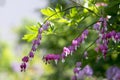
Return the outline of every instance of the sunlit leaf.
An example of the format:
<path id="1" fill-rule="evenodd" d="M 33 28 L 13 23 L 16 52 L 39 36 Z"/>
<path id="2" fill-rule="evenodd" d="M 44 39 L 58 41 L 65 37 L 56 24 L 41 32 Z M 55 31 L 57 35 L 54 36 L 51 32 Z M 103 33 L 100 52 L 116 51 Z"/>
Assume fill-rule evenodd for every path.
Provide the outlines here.
<path id="1" fill-rule="evenodd" d="M 72 17 L 76 16 L 76 15 L 78 12 L 76 8 L 72 8 L 70 12 L 70 16 Z"/>
<path id="2" fill-rule="evenodd" d="M 38 31 L 38 27 L 34 25 L 32 26 L 27 26 L 26 29 L 31 32 L 37 32 Z"/>
<path id="3" fill-rule="evenodd" d="M 34 34 L 29 34 L 23 35 L 25 36 L 21 39 L 26 40 L 29 42 L 32 41 L 35 37 L 36 39 L 37 34 L 38 33 Z"/>
<path id="4" fill-rule="evenodd" d="M 60 12 L 61 10 L 57 7 L 56 6 L 55 10 L 49 7 L 48 8 L 42 9 L 41 8 L 41 13 L 46 16 L 47 16 L 46 20 L 49 16 L 50 17 L 49 20 L 57 19 L 62 17 L 64 14 L 64 12 Z"/>
<path id="5" fill-rule="evenodd" d="M 43 15 L 50 16 L 54 14 L 55 14 L 55 12 L 52 8 L 48 7 L 49 8 L 41 9 L 41 12 Z"/>
<path id="6" fill-rule="evenodd" d="M 61 18 L 57 21 L 59 22 L 66 23 L 68 23 L 68 20 L 63 18 Z"/>

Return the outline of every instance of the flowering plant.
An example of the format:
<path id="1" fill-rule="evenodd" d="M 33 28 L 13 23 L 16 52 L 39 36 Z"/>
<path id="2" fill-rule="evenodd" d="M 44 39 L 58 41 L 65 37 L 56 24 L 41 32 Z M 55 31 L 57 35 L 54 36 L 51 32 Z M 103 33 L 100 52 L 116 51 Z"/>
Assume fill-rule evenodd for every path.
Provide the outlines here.
<path id="1" fill-rule="evenodd" d="M 88 4 L 92 2 L 90 1 L 85 2 L 87 3 L 81 4 L 73 0 L 72 2 L 73 2 L 72 6 L 69 7 L 65 9 L 63 8 L 64 9 L 60 8 L 63 6 L 59 5 L 54 9 L 50 8 L 41 9 L 41 13 L 46 16 L 45 20 L 43 24 L 39 24 L 40 27 L 38 27 L 36 32 L 37 34 L 32 40 L 32 46 L 28 55 L 22 58 L 22 64 L 20 65 L 21 69 L 21 71 L 25 71 L 28 63 L 30 59 L 34 58 L 35 53 L 41 43 L 42 38 L 42 34 L 53 35 L 59 35 L 59 33 L 63 34 L 62 30 L 63 31 L 67 31 L 66 34 L 71 29 L 72 29 L 76 32 L 74 32 L 73 31 L 71 35 L 75 35 L 77 37 L 74 37 L 71 41 L 67 47 L 67 45 L 63 47 L 61 52 L 56 52 L 60 54 L 47 54 L 44 56 L 43 57 L 43 61 L 47 64 L 51 63 L 51 61 L 55 61 L 56 65 L 58 62 L 58 61 L 62 61 L 64 63 L 69 55 L 76 55 L 76 51 L 78 51 L 81 47 L 87 43 L 88 43 L 87 40 L 88 39 L 93 35 L 94 36 L 95 36 L 92 41 L 88 40 L 91 42 L 89 46 L 83 49 L 79 57 L 80 58 L 78 62 L 77 62 L 73 71 L 74 73 L 74 77 L 73 75 L 72 80 L 83 79 L 84 79 L 84 76 L 92 76 L 93 72 L 92 68 L 88 65 L 86 64 L 84 68 L 82 68 L 82 64 L 84 64 L 84 60 L 91 58 L 90 55 L 89 50 L 94 44 L 94 49 L 92 50 L 95 50 L 94 54 L 96 54 L 92 58 L 96 57 L 96 61 L 99 61 L 102 57 L 105 61 L 107 56 L 112 55 L 108 52 L 112 51 L 111 44 L 114 44 L 114 46 L 119 45 L 120 39 L 120 34 L 119 30 L 116 30 L 111 27 L 115 24 L 110 22 L 111 19 L 105 12 L 107 13 L 107 9 L 106 11 L 101 11 L 101 9 L 109 8 L 109 2 L 108 4 L 103 2 L 101 3 L 96 2 L 88 8 Z M 58 26 L 55 26 L 55 24 L 63 24 L 62 27 Z M 25 34 L 24 39 L 29 39 Z M 90 21 L 91 19 L 94 21 Z M 49 39 L 48 42 L 49 44 Z M 87 22 L 85 21 L 89 21 Z"/>

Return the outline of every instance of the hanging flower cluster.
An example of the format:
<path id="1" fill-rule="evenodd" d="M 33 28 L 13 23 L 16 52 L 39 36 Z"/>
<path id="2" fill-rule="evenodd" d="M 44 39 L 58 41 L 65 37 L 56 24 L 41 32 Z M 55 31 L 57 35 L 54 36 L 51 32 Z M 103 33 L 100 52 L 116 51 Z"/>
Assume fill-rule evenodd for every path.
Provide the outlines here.
<path id="1" fill-rule="evenodd" d="M 27 66 L 27 64 L 31 58 L 32 59 L 34 56 L 34 54 L 37 49 L 37 48 L 40 44 L 40 42 L 42 38 L 41 34 L 42 34 L 43 31 L 48 30 L 48 28 L 50 24 L 51 23 L 47 22 L 46 23 L 42 25 L 42 27 L 38 29 L 38 34 L 35 40 L 33 40 L 31 50 L 28 55 L 29 56 L 24 56 L 22 59 L 22 64 L 20 65 L 21 71 L 25 71 Z"/>
<path id="2" fill-rule="evenodd" d="M 81 45 L 79 44 L 84 43 L 85 39 L 86 39 L 88 34 L 88 30 L 86 30 L 88 29 L 84 30 L 82 34 L 80 34 L 82 35 L 77 38 L 73 40 L 72 39 L 72 44 L 70 46 L 66 47 L 63 48 L 63 53 L 62 51 L 61 55 L 55 54 L 48 54 L 43 57 L 43 61 L 44 59 L 46 63 L 49 63 L 49 61 L 53 60 L 57 63 L 58 60 L 62 60 L 62 62 L 65 62 L 65 58 L 69 55 L 71 54 L 71 56 L 76 49 L 77 51 L 77 48 Z"/>
<path id="3" fill-rule="evenodd" d="M 108 50 L 108 46 L 109 40 L 113 40 L 115 43 L 120 42 L 120 32 L 115 32 L 114 30 L 109 32 L 108 33 L 107 24 L 107 20 L 109 19 L 101 17 L 97 23 L 93 25 L 93 27 L 97 32 L 99 35 L 99 36 L 96 42 L 97 46 L 95 49 L 96 52 L 98 52 L 98 51 L 102 52 L 104 59 L 106 56 L 106 54 Z M 76 39 L 72 40 L 72 42 L 70 46 L 66 47 L 64 47 L 62 53 L 60 54 L 48 54 L 44 56 L 43 55 L 43 59 L 47 65 L 48 62 L 49 64 L 51 60 L 55 61 L 56 65 L 58 61 L 62 60 L 62 62 L 65 62 L 65 58 L 69 55 L 72 55 L 74 51 L 76 51 L 80 45 L 80 44 L 84 43 L 86 38 L 87 38 L 88 34 L 88 30 L 86 29 L 85 29 L 80 36 L 79 35 Z M 32 59 L 34 56 L 34 54 L 37 49 L 37 48 L 40 44 L 41 38 L 42 40 L 42 36 L 41 35 L 43 31 L 48 30 L 48 28 L 50 24 L 51 23 L 47 22 L 46 23 L 42 25 L 42 27 L 38 29 L 38 34 L 35 40 L 33 40 L 31 49 L 28 56 L 24 56 L 22 59 L 22 64 L 20 65 L 21 71 L 25 71 L 27 66 L 27 64 L 31 58 Z M 76 74 L 81 73 L 82 75 L 82 71 L 80 69 L 76 68 L 75 67 L 75 72 Z M 86 60 L 88 58 L 88 54 L 87 51 L 85 51 L 83 56 Z"/>
<path id="4" fill-rule="evenodd" d="M 101 17 L 99 21 L 98 23 L 97 21 L 97 23 L 93 25 L 93 28 L 98 32 L 99 36 L 98 40 L 96 41 L 97 47 L 95 49 L 96 52 L 100 51 L 100 53 L 101 51 L 105 60 L 107 52 L 108 50 L 108 44 L 111 39 L 116 43 L 116 42 L 120 42 L 120 32 L 115 32 L 114 30 L 109 32 L 108 33 L 107 26 L 107 18 L 105 18 Z"/>
<path id="5" fill-rule="evenodd" d="M 115 32 L 114 30 L 112 31 L 108 31 L 107 26 L 107 18 L 105 18 L 101 17 L 97 23 L 93 25 L 94 31 L 95 29 L 98 34 L 98 37 L 96 41 L 97 48 L 96 46 L 95 51 L 98 52 L 100 51 L 103 55 L 103 56 L 105 60 L 108 49 L 108 45 L 111 39 L 114 43 L 119 43 L 120 41 L 120 32 Z M 50 63 L 50 61 L 55 61 L 56 65 L 57 63 L 57 62 L 61 60 L 63 62 L 65 62 L 65 58 L 68 56 L 73 54 L 78 48 L 82 43 L 84 43 L 86 38 L 87 38 L 89 32 L 86 28 L 82 33 L 81 35 L 74 39 L 72 41 L 71 45 L 67 47 L 64 47 L 62 53 L 60 54 L 48 54 L 44 56 L 43 55 L 43 60 L 44 60 L 46 64 Z M 40 42 L 42 38 L 42 36 L 41 36 L 43 31 L 48 30 L 48 28 L 50 24 L 51 23 L 47 22 L 46 23 L 42 25 L 42 27 L 38 29 L 38 34 L 36 38 L 32 42 L 32 46 L 30 51 L 28 55 L 23 57 L 22 60 L 22 62 L 20 66 L 21 70 L 21 71 L 25 71 L 27 66 L 27 62 L 28 63 L 30 59 L 34 58 L 34 56 L 35 52 L 40 44 Z M 74 76 L 72 76 L 72 80 L 84 79 L 87 76 L 92 76 L 93 72 L 92 68 L 88 65 L 87 65 L 83 68 L 80 67 L 82 66 L 81 62 L 77 62 L 75 67 L 73 71 L 74 72 Z M 85 50 L 83 56 L 83 58 L 88 59 L 88 54 L 87 50 Z M 119 71 L 116 73 L 115 74 L 113 78 L 115 78 L 114 80 L 118 79 L 119 77 Z M 107 73 L 107 77 L 109 78 L 111 74 Z M 111 70 L 106 71 L 108 72 L 112 71 Z M 114 73 L 114 71 L 112 70 L 113 72 L 111 73 Z M 116 71 L 116 68 L 115 69 Z"/>
<path id="6" fill-rule="evenodd" d="M 92 68 L 88 65 L 86 65 L 82 70 L 81 66 L 82 66 L 81 62 L 77 62 L 75 67 L 73 71 L 74 72 L 74 76 L 72 76 L 72 80 L 80 80 L 78 79 L 82 80 L 87 76 L 92 76 L 93 72 Z"/>

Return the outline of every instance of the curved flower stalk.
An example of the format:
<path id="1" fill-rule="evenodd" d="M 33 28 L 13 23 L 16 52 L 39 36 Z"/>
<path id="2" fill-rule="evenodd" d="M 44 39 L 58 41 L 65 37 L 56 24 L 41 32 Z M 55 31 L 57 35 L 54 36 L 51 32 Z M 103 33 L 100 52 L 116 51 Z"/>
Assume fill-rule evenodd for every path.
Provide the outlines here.
<path id="1" fill-rule="evenodd" d="M 25 71 L 27 66 L 27 62 L 28 63 L 30 59 L 34 58 L 34 54 L 37 49 L 37 48 L 40 44 L 40 42 L 42 38 L 42 32 L 46 30 L 48 30 L 48 28 L 50 24 L 51 23 L 47 22 L 46 23 L 42 25 L 42 27 L 38 29 L 38 34 L 35 40 L 32 41 L 32 46 L 30 51 L 28 55 L 23 57 L 22 60 L 22 64 L 20 65 L 21 71 Z"/>
<path id="2" fill-rule="evenodd" d="M 60 55 L 56 54 L 48 54 L 43 57 L 43 61 L 44 59 L 46 63 L 49 63 L 49 61 L 54 60 L 56 63 L 58 60 L 62 60 L 62 62 L 65 62 L 65 58 L 69 55 L 72 55 L 74 51 L 76 51 L 80 45 L 80 44 L 84 43 L 86 38 L 87 38 L 88 32 L 87 28 L 86 30 L 84 30 L 82 34 L 80 34 L 82 35 L 76 38 L 77 39 L 72 40 L 72 42 L 70 46 L 66 47 L 63 48 L 63 51 Z"/>
<path id="3" fill-rule="evenodd" d="M 25 71 L 27 66 L 27 64 L 31 58 L 32 59 L 34 56 L 34 54 L 37 49 L 37 48 L 40 44 L 40 40 L 42 39 L 42 35 L 41 37 L 42 32 L 48 29 L 48 27 L 50 24 L 51 23 L 47 22 L 48 20 L 58 13 L 66 11 L 76 7 L 86 8 L 88 11 L 93 13 L 96 14 L 95 12 L 81 5 L 77 6 L 73 6 L 63 10 L 64 11 L 59 11 L 48 17 L 44 22 L 44 23 L 40 29 L 39 27 L 38 34 L 35 40 L 33 40 L 31 49 L 28 55 L 23 57 L 22 60 L 22 64 L 20 65 L 21 71 Z M 76 49 L 77 51 L 77 49 L 81 43 L 84 43 L 84 40 L 87 38 L 88 32 L 87 28 L 82 34 L 81 36 L 77 38 L 72 41 L 72 45 L 68 47 L 64 47 L 63 50 L 62 54 L 61 55 L 57 55 L 53 54 L 55 55 L 51 54 L 50 56 L 50 54 L 43 57 L 43 61 L 44 60 L 47 62 L 45 63 L 49 63 L 50 60 L 53 60 L 57 63 L 58 60 L 62 59 L 62 62 L 64 62 L 64 60 L 69 54 L 73 55 L 72 54 Z"/>
<path id="4" fill-rule="evenodd" d="M 88 11 L 96 15 L 96 16 L 100 16 L 95 13 L 95 12 L 88 8 L 81 5 L 76 5 L 78 6 L 73 6 L 65 9 L 61 11 L 58 11 L 53 14 L 47 18 L 44 22 L 44 23 L 40 29 L 39 27 L 38 34 L 35 40 L 33 40 L 31 49 L 28 55 L 22 58 L 22 64 L 20 65 L 21 71 L 25 71 L 25 70 L 27 66 L 27 62 L 28 64 L 29 60 L 33 58 L 36 50 L 37 50 L 37 48 L 40 44 L 40 42 L 42 38 L 41 34 L 42 34 L 43 31 L 47 30 L 49 25 L 51 24 L 48 22 L 47 21 L 54 16 L 59 13 L 64 12 L 73 8 L 74 8 L 78 7 L 87 9 Z M 57 63 L 58 60 L 62 59 L 62 62 L 64 62 L 64 60 L 67 56 L 71 54 L 71 56 L 76 49 L 77 51 L 77 48 L 81 45 L 79 44 L 84 43 L 84 41 L 87 37 L 88 33 L 87 26 L 86 30 L 82 33 L 82 35 L 72 41 L 72 44 L 70 46 L 66 47 L 63 48 L 63 51 L 61 55 L 50 54 L 43 57 L 43 60 L 45 60 L 47 64 L 48 62 L 49 64 L 50 60 L 53 60 Z"/>

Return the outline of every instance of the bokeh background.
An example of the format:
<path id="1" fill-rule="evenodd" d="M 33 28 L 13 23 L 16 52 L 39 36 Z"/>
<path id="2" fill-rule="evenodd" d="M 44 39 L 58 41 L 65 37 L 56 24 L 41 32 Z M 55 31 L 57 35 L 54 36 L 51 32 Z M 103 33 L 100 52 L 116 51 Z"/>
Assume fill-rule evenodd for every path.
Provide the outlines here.
<path id="1" fill-rule="evenodd" d="M 32 68 L 30 71 L 30 72 L 21 73 L 20 71 L 20 67 L 19 66 L 21 62 L 21 58 L 26 54 L 28 53 L 30 47 L 29 46 L 24 44 L 25 41 L 21 39 L 26 32 L 25 26 L 31 25 L 35 25 L 37 22 L 41 22 L 42 18 L 41 17 L 41 13 L 40 15 L 39 9 L 47 7 L 49 5 L 49 1 L 47 0 L 0 0 L 0 35 L 0 80 L 39 80 L 39 78 L 44 72 L 45 71 L 43 65 L 44 67 L 44 63 L 41 60 L 41 58 L 39 54 L 37 58 L 38 59 L 40 60 L 35 61 L 35 65 L 30 68 Z M 47 67 L 46 69 L 50 67 L 45 66 Z M 31 71 L 32 70 L 34 71 Z M 24 75 L 25 74 L 27 75 Z M 37 74 L 39 75 L 36 75 Z"/>
<path id="2" fill-rule="evenodd" d="M 50 6 L 50 7 L 55 8 L 57 4 L 61 4 L 64 8 L 71 6 L 71 1 L 67 0 L 0 0 L 0 80 L 70 80 L 70 79 L 73 74 L 73 69 L 76 62 L 80 60 L 80 55 L 78 54 L 71 56 L 67 58 L 65 63 L 60 62 L 56 65 L 53 61 L 51 64 L 46 65 L 42 60 L 42 58 L 45 54 L 50 53 L 59 53 L 61 52 L 63 47 L 65 46 L 69 46 L 71 43 L 72 39 L 74 39 L 81 30 L 77 30 L 72 27 L 68 28 L 66 24 L 65 24 L 60 23 L 52 21 L 56 24 L 54 25 L 59 27 L 58 30 L 59 34 L 58 35 L 52 34 L 45 36 L 43 36 L 43 41 L 42 39 L 41 45 L 37 51 L 34 59 L 30 62 L 26 72 L 20 72 L 20 68 L 19 66 L 21 63 L 21 58 L 29 53 L 30 47 L 32 45 L 31 42 L 28 42 L 24 40 L 22 40 L 22 38 L 28 31 L 26 30 L 26 26 L 30 26 L 35 25 L 39 22 L 42 23 L 44 20 L 44 16 L 40 13 L 40 9 Z M 112 50 L 112 51 L 108 53 L 110 54 L 106 60 L 105 62 L 105 60 L 101 58 L 98 62 L 94 61 L 97 59 L 94 56 L 96 56 L 94 49 L 94 46 L 89 49 L 90 56 L 93 56 L 87 60 L 84 61 L 83 65 L 84 67 L 87 63 L 88 64 L 93 68 L 94 72 L 93 78 L 90 80 L 102 80 L 106 78 L 106 70 L 111 66 L 120 66 L 120 58 L 119 60 L 120 54 L 120 44 L 117 44 Z M 101 2 L 105 2 L 111 6 L 106 8 L 105 9 L 106 14 L 110 15 L 111 16 L 110 23 L 113 24 L 111 28 L 117 31 L 120 31 L 120 5 L 119 0 L 117 1 L 119 2 L 112 0 L 92 0 L 94 1 Z M 82 45 L 80 49 L 75 52 L 76 53 L 81 53 L 95 38 L 94 31 L 91 31 L 89 36 L 91 36 L 86 42 L 84 45 Z M 85 26 L 91 23 L 91 21 L 97 20 L 99 18 L 94 18 L 91 16 L 83 22 L 78 25 L 81 26 Z M 83 0 L 74 0 L 77 2 L 84 3 Z M 111 1 L 114 1 L 113 6 L 112 6 Z M 110 47 L 113 47 L 114 43 L 113 45 L 112 43 Z M 119 4 L 119 7 L 114 6 Z M 111 9 L 113 9 L 116 11 L 111 11 Z M 61 30 L 64 29 L 64 31 Z"/>

